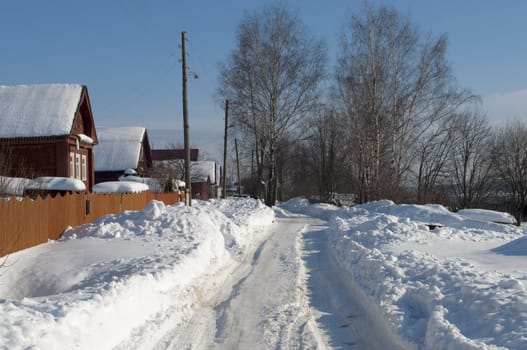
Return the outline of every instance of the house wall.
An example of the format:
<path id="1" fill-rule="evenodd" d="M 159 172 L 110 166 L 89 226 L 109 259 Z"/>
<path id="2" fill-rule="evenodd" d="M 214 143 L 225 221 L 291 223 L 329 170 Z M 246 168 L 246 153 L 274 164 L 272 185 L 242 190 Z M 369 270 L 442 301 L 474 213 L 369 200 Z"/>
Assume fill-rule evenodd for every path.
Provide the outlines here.
<path id="1" fill-rule="evenodd" d="M 82 134 L 90 136 L 96 145 L 97 141 L 98 141 L 95 127 L 88 93 L 86 88 L 84 86 L 78 109 L 75 115 L 69 142 L 71 150 L 72 145 L 75 145 L 74 153 L 78 153 L 82 156 L 86 156 L 86 168 L 87 170 L 85 183 L 87 189 L 91 189 L 95 183 L 94 160 L 93 144 L 78 144 L 77 139 L 75 135 Z M 68 176 L 71 176 L 69 169 L 69 164 L 68 165 Z M 69 163 L 69 156 L 68 154 L 67 161 Z"/>
<path id="2" fill-rule="evenodd" d="M 191 185 L 192 197 L 197 199 L 206 200 L 213 198 L 214 198 L 214 194 L 212 192 L 212 185 L 208 182 L 201 182 L 197 183 L 192 183 Z"/>
<path id="3" fill-rule="evenodd" d="M 9 160 L 10 169 L 9 176 L 22 177 L 55 176 L 64 176 L 62 171 L 64 166 L 60 161 L 61 155 L 65 153 L 67 138 L 65 137 L 59 139 L 55 138 L 36 137 L 34 138 L 4 139 L 0 141 L 0 148 L 13 159 Z"/>
<path id="4" fill-rule="evenodd" d="M 137 170 L 139 174 L 143 175 L 149 173 L 149 172 L 153 167 L 153 163 L 150 154 L 150 149 L 148 144 L 143 141 L 140 152 L 139 159 L 136 169 Z"/>
<path id="5" fill-rule="evenodd" d="M 59 163 L 59 167 L 64 175 L 59 176 L 77 178 L 81 180 L 85 183 L 87 189 L 91 189 L 94 184 L 93 159 L 93 146 L 87 144 L 79 143 L 76 136 L 70 136 L 67 145 L 67 153 L 61 155 Z M 71 165 L 71 159 L 70 159 L 73 155 L 75 161 Z M 66 162 L 65 168 L 60 162 L 64 161 Z M 80 160 L 80 165 L 76 164 Z"/>
<path id="6" fill-rule="evenodd" d="M 11 156 L 9 171 L 8 176 L 32 178 L 44 176 L 73 177 L 80 178 L 85 184 L 87 188 L 91 188 L 94 182 L 93 163 L 93 154 L 92 145 L 85 145 L 77 143 L 77 137 L 65 135 L 67 136 L 49 137 L 39 137 L 4 139 L 0 139 L 0 149 Z M 73 155 L 75 161 L 80 161 L 79 166 L 75 163 L 72 170 L 70 163 L 70 155 Z M 82 167 L 83 155 L 86 161 L 85 170 L 85 179 L 82 178 Z M 78 175 L 76 173 L 78 169 L 80 171 Z"/>

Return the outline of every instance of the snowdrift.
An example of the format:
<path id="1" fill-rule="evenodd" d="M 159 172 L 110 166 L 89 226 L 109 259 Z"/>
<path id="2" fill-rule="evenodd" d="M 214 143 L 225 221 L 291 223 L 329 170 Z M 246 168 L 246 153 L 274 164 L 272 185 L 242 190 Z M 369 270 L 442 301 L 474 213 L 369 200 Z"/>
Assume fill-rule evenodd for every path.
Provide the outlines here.
<path id="1" fill-rule="evenodd" d="M 395 334 L 418 349 L 491 349 L 502 348 L 517 349 L 524 348 L 527 341 L 527 293 L 525 289 L 527 281 L 527 248 L 523 228 L 478 220 L 477 216 L 456 214 L 439 205 L 396 205 L 390 201 L 378 201 L 350 208 L 331 208 L 319 205 L 310 205 L 304 200 L 296 199 L 286 203 L 282 207 L 292 211 L 313 215 L 329 220 L 329 244 L 336 263 L 359 291 L 358 296 L 364 299 L 365 308 L 374 313 L 379 313 Z"/>
<path id="2" fill-rule="evenodd" d="M 274 219 L 274 212 L 258 201 L 249 199 L 236 199 L 224 201 L 195 202 L 191 208 L 182 205 L 166 206 L 161 202 L 153 201 L 143 210 L 107 216 L 88 224 L 68 230 L 60 241 L 52 242 L 19 252 L 9 257 L 8 266 L 0 271 L 0 349 L 40 348 L 45 349 L 99 349 L 116 347 L 147 320 L 164 310 L 170 310 L 171 317 L 182 322 L 191 314 L 194 300 L 194 287 L 203 279 L 216 273 L 241 258 L 253 243 L 265 238 L 266 228 Z"/>

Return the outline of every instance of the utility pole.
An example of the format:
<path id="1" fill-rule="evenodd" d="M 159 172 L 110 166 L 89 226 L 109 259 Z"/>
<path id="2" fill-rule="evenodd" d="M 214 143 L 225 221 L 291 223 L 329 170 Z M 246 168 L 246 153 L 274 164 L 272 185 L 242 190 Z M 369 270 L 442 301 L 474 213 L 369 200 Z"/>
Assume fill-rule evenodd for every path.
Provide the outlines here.
<path id="1" fill-rule="evenodd" d="M 184 161 L 185 169 L 185 182 L 186 186 L 185 193 L 185 203 L 187 206 L 191 206 L 191 197 L 190 162 L 189 132 L 188 110 L 187 89 L 187 76 L 186 53 L 186 32 L 182 30 L 181 35 L 182 61 L 183 99 L 183 113 L 184 135 L 184 149 L 185 157 Z"/>
<path id="2" fill-rule="evenodd" d="M 241 194 L 242 196 L 241 185 L 240 166 L 238 150 L 238 145 L 236 137 L 235 140 L 235 146 L 236 154 L 237 168 L 238 186 L 238 193 L 241 197 Z"/>
<path id="3" fill-rule="evenodd" d="M 227 185 L 226 181 L 227 165 L 227 151 L 228 129 L 228 106 L 229 104 L 227 99 L 225 102 L 225 121 L 224 142 L 224 150 L 222 179 L 223 189 L 222 198 L 226 199 L 227 195 Z"/>

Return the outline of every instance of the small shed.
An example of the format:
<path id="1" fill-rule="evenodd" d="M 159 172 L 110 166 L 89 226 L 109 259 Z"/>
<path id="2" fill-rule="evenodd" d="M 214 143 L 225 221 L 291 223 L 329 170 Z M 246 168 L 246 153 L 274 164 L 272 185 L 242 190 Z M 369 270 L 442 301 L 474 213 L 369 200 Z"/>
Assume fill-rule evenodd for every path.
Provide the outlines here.
<path id="1" fill-rule="evenodd" d="M 147 130 L 143 127 L 118 127 L 114 128 L 102 128 L 98 130 L 99 142 L 95 149 L 95 183 L 111 181 L 117 181 L 124 172 L 129 169 L 134 169 L 137 174 L 141 176 L 147 175 L 152 168 L 152 162 L 151 153 Z"/>
<path id="2" fill-rule="evenodd" d="M 3 161 L 8 164 L 4 173 L 0 175 L 32 178 L 44 176 L 67 177 L 81 180 L 88 189 L 94 184 L 94 165 L 93 146 L 98 142 L 87 86 L 76 84 L 37 84 L 30 85 L 0 86 L 0 155 L 8 158 Z"/>
<path id="3" fill-rule="evenodd" d="M 219 186 L 219 170 L 215 161 L 192 161 L 190 167 L 192 197 L 207 200 L 214 197 L 216 192 L 216 187 Z"/>

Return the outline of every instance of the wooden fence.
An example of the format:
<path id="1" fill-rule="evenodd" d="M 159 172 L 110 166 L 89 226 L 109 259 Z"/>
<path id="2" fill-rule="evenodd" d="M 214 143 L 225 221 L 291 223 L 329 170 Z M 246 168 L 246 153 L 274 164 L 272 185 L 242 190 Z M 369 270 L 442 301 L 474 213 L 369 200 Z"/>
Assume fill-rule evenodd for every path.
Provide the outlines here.
<path id="1" fill-rule="evenodd" d="M 50 239 L 57 240 L 69 226 L 77 226 L 94 220 L 105 215 L 118 213 L 128 210 L 142 210 L 152 199 L 163 201 L 167 206 L 183 200 L 183 193 L 157 193 L 143 192 L 141 193 L 111 194 L 97 194 L 83 193 L 48 196 L 44 198 L 38 197 L 34 199 L 27 197 L 21 200 L 13 197 L 7 200 L 0 200 L 0 256 L 2 256 L 46 242 Z"/>

